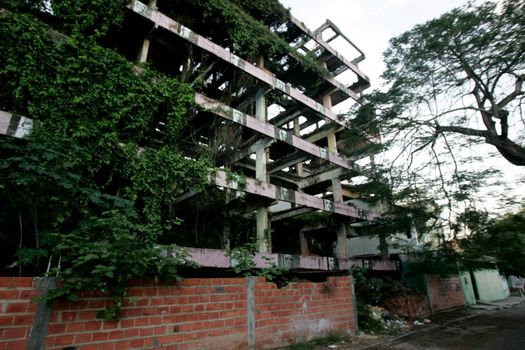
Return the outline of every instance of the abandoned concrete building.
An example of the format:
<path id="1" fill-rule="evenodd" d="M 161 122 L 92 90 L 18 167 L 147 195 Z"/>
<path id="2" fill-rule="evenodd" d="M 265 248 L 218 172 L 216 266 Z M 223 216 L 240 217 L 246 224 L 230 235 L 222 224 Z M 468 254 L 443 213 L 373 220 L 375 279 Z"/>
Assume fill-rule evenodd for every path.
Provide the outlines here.
<path id="1" fill-rule="evenodd" d="M 223 253 L 210 251 L 214 249 L 224 250 L 255 240 L 258 253 L 273 253 L 271 261 L 295 268 L 347 269 L 349 256 L 348 237 L 356 235 L 353 226 L 368 222 L 380 215 L 357 196 L 345 180 L 365 174 L 354 158 L 341 155 L 342 137 L 349 124 L 333 112 L 333 107 L 348 101 L 358 102 L 362 91 L 371 86 L 368 78 L 357 66 L 365 58 L 364 53 L 329 20 L 313 32 L 293 16 L 257 19 L 267 23 L 269 32 L 288 46 L 289 52 L 250 54 L 244 49 L 238 54 L 228 31 L 198 18 L 197 8 L 168 1 L 132 1 L 122 29 L 106 40 L 129 58 L 151 64 L 155 69 L 191 83 L 195 90 L 195 102 L 198 107 L 188 119 L 182 139 L 182 150 L 189 159 L 210 153 L 215 167 L 210 180 L 220 189 L 203 193 L 189 192 L 179 197 L 175 210 L 183 220 L 183 227 L 189 234 L 175 242 L 189 248 L 202 266 L 229 267 L 230 263 Z M 21 130 L 26 120 L 3 112 L 3 133 L 15 134 L 19 123 Z M 347 58 L 333 48 L 332 41 L 356 56 Z M 159 119 L 156 131 L 162 135 L 164 123 Z M 286 255 L 303 256 L 292 264 Z M 352 83 L 347 86 L 338 80 L 341 76 Z M 320 255 L 339 259 L 339 264 L 336 260 L 315 257 Z M 213 191 L 220 193 L 219 199 L 213 198 Z M 365 142 L 376 139 L 371 134 Z"/>
<path id="2" fill-rule="evenodd" d="M 6 277 L 0 276 L 0 349 L 98 350 L 143 349 L 181 350 L 272 349 L 333 334 L 348 336 L 358 330 L 356 298 L 364 305 L 370 283 L 362 273 L 384 278 L 394 293 L 386 293 L 385 307 L 412 320 L 437 311 L 507 296 L 508 289 L 486 294 L 503 281 L 497 270 L 455 271 L 445 279 L 431 271 L 408 274 L 409 257 L 389 256 L 387 226 L 370 224 L 397 214 L 367 200 L 351 179 L 368 177 L 374 153 L 362 150 L 380 140 L 373 128 L 356 131 L 356 117 L 338 116 L 358 101 L 371 82 L 358 66 L 365 54 L 330 21 L 311 31 L 276 0 L 145 0 L 81 1 L 13 0 L 0 5 L 0 219 L 0 261 Z M 417 220 L 408 219 L 409 235 L 397 235 L 417 245 Z M 415 290 L 399 288 L 402 282 L 410 282 Z M 240 258 L 233 253 L 238 249 L 250 253 Z M 34 296 L 51 303 L 33 303 Z"/>
<path id="3" fill-rule="evenodd" d="M 366 175 L 366 169 L 358 164 L 359 156 L 347 148 L 343 154 L 343 138 L 350 125 L 334 111 L 337 106 L 359 103 L 361 93 L 370 86 L 369 80 L 357 65 L 365 58 L 364 53 L 329 20 L 315 30 L 309 29 L 280 5 L 262 12 L 253 4 L 241 0 L 221 1 L 185 1 L 151 0 L 147 3 L 134 0 L 128 3 L 121 27 L 104 36 L 100 41 L 133 63 L 137 73 L 144 66 L 191 85 L 194 107 L 186 118 L 177 146 L 188 161 L 205 157 L 212 162 L 208 187 L 182 194 L 167 209 L 181 219 L 177 234 L 169 237 L 171 243 L 187 248 L 189 256 L 202 268 L 174 286 L 132 285 L 128 294 L 138 296 L 140 304 L 123 306 L 122 323 L 106 323 L 123 331 L 115 341 L 98 318 L 96 297 L 79 307 L 60 303 L 52 312 L 49 333 L 31 333 L 32 310 L 27 310 L 28 322 L 4 343 L 12 340 L 13 348 L 25 348 L 29 338 L 45 339 L 49 349 L 82 348 L 90 342 L 119 349 L 152 347 L 184 349 L 271 348 L 305 340 L 334 331 L 347 333 L 356 329 L 355 302 L 348 270 L 355 265 L 382 271 L 397 270 L 396 262 L 352 260 L 349 254 L 349 239 L 366 230 L 366 225 L 380 216 L 379 210 L 359 197 L 350 184 L 352 178 Z M 230 278 L 237 262 L 227 252 L 247 244 L 256 250 L 253 259 L 256 267 L 282 266 L 299 278 L 297 283 L 282 289 L 258 277 Z M 23 116 L 0 110 L 0 134 L 24 138 L 31 129 L 31 115 Z M 89 330 L 60 329 L 64 323 L 80 321 L 82 311 L 107 339 L 85 338 Z M 167 132 L 166 120 L 155 120 L 152 142 L 159 142 Z M 20 287 L 30 290 L 36 283 L 19 277 Z M 5 277 L 0 287 L 11 288 L 14 278 Z M 377 135 L 370 134 L 358 142 L 377 142 Z M 214 7 L 213 17 L 202 12 L 205 6 Z M 53 40 L 64 40 L 63 34 L 52 31 Z M 243 25 L 252 26 L 250 34 L 244 38 Z M 346 47 L 347 58 L 336 50 L 336 46 Z M 127 335 L 127 331 L 140 331 L 140 335 Z M 141 310 L 144 305 L 152 306 L 148 311 Z M 228 11 L 243 11 L 233 16 Z"/>
<path id="4" fill-rule="evenodd" d="M 213 152 L 217 169 L 211 180 L 230 194 L 226 198 L 225 209 L 246 226 L 247 231 L 255 234 L 258 253 L 293 253 L 304 256 L 310 255 L 311 237 L 317 237 L 335 247 L 335 257 L 343 259 L 348 258 L 347 236 L 352 234 L 352 223 L 373 220 L 378 214 L 358 207 L 341 181 L 363 174 L 360 167 L 339 154 L 340 138 L 347 124 L 338 118 L 332 108 L 348 99 L 358 101 L 361 92 L 370 86 L 367 76 L 358 68 L 358 63 L 364 59 L 364 54 L 329 20 L 313 32 L 292 16 L 286 21 L 271 29 L 276 33 L 286 29 L 288 43 L 293 50 L 286 55 L 259 55 L 255 57 L 240 57 L 230 45 L 223 31 L 195 21 L 193 27 L 186 26 L 184 10 L 171 8 L 169 2 L 151 1 L 148 5 L 134 0 L 129 8 L 134 14 L 129 20 L 130 36 L 142 43 L 138 61 L 151 60 L 160 69 L 173 70 L 185 80 L 202 79 L 202 88 L 195 95 L 195 101 L 200 108 L 192 118 L 184 136 L 188 157 L 195 156 L 195 152 Z M 297 219 L 301 215 L 320 211 L 334 214 L 330 224 L 309 225 Z M 349 58 L 342 56 L 329 44 L 335 40 L 343 41 L 356 55 Z M 301 56 L 310 58 L 327 74 L 320 74 L 313 69 L 305 69 Z M 180 197 L 180 207 L 188 207 L 187 201 L 204 194 L 191 192 Z M 348 87 L 336 79 L 345 72 L 352 82 Z M 197 219 L 191 214 L 183 219 L 187 224 L 198 225 Z M 218 249 L 238 242 L 220 242 Z M 201 264 L 219 264 L 203 257 Z M 210 225 L 204 225 L 203 235 L 210 234 Z"/>

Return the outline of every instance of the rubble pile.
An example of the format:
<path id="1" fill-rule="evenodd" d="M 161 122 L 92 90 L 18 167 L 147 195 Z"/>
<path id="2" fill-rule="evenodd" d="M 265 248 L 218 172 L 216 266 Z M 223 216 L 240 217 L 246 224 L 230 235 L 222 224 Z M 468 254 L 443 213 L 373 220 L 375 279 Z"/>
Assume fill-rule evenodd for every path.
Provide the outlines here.
<path id="1" fill-rule="evenodd" d="M 398 333 L 406 330 L 410 328 L 411 326 L 409 322 L 401 317 L 379 306 L 365 305 L 369 310 L 371 318 L 375 321 L 380 324 L 384 332 L 391 333 Z"/>

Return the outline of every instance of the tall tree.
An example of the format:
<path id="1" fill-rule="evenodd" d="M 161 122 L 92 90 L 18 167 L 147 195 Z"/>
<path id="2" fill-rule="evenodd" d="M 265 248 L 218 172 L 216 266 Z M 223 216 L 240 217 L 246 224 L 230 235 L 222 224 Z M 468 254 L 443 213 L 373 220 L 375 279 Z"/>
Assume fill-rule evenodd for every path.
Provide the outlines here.
<path id="1" fill-rule="evenodd" d="M 488 221 L 485 214 L 477 212 L 472 212 L 465 219 L 465 225 L 471 234 L 467 239 L 463 239 L 460 244 L 464 250 L 463 256 L 467 264 L 475 264 L 487 257 L 495 259 L 497 266 L 507 274 L 512 274 L 525 275 L 525 209 L 522 209 L 516 213 L 509 213 L 505 215 Z"/>
<path id="2" fill-rule="evenodd" d="M 459 135 L 463 141 L 491 144 L 507 160 L 516 166 L 525 166 L 524 99 L 523 82 L 525 78 L 525 0 L 506 0 L 502 2 L 487 2 L 476 6 L 471 3 L 465 7 L 456 9 L 424 24 L 419 25 L 390 41 L 390 46 L 384 54 L 386 69 L 383 75 L 388 87 L 386 92 L 379 93 L 371 100 L 383 109 L 379 115 L 383 129 L 391 132 L 391 140 L 404 135 L 404 147 L 412 152 L 418 151 L 441 144 L 442 148 L 450 148 L 447 139 L 448 135 Z"/>

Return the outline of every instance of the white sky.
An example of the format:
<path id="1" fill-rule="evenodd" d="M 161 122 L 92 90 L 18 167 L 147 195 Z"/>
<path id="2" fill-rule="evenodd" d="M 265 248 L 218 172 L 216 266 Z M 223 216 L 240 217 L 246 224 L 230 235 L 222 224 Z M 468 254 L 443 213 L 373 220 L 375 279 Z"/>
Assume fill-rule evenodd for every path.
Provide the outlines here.
<path id="1" fill-rule="evenodd" d="M 322 0 L 280 0 L 284 6 L 291 9 L 292 15 L 302 21 L 313 31 L 329 19 L 352 41 L 365 53 L 366 59 L 359 64 L 360 69 L 370 77 L 372 86 L 368 91 L 381 86 L 380 75 L 384 68 L 382 53 L 387 49 L 389 39 L 411 29 L 414 25 L 425 22 L 442 14 L 454 8 L 466 4 L 468 0 Z M 487 158 L 484 165 L 494 166 L 504 171 L 505 175 L 501 180 L 510 187 L 506 190 L 501 187 L 495 192 L 503 192 L 508 190 L 523 201 L 524 194 L 525 167 L 517 167 L 507 162 L 501 157 Z M 488 145 L 476 150 L 480 156 L 490 152 L 494 153 L 496 149 Z M 488 200 L 484 204 L 487 210 L 493 209 L 496 205 Z M 346 52 L 336 47 L 345 56 L 349 58 L 356 57 L 350 52 Z M 335 112 L 342 112 L 335 107 Z"/>

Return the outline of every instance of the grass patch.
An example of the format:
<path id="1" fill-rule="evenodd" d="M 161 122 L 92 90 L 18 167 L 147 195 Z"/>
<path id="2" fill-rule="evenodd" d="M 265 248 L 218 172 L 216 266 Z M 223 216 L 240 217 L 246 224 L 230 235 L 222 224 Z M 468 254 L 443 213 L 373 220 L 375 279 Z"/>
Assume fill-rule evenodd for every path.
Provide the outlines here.
<path id="1" fill-rule="evenodd" d="M 336 334 L 329 334 L 322 337 L 315 338 L 308 342 L 294 344 L 282 349 L 289 350 L 309 350 L 314 349 L 319 346 L 327 346 L 336 343 L 345 339 L 346 338 Z"/>

